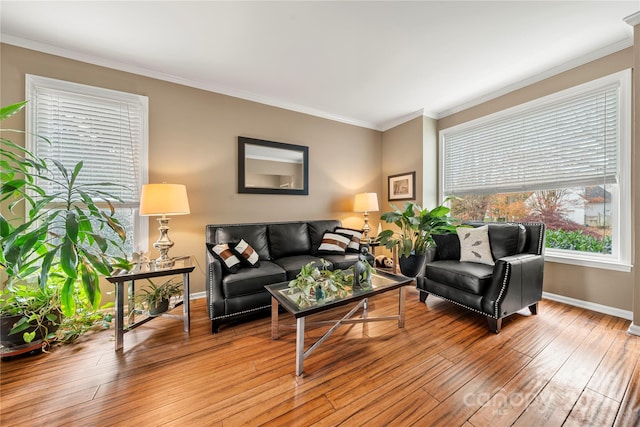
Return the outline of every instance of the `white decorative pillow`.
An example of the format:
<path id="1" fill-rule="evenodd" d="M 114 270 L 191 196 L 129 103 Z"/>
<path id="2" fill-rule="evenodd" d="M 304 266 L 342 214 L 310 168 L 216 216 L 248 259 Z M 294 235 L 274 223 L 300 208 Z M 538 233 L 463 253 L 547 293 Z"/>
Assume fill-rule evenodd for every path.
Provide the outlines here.
<path id="1" fill-rule="evenodd" d="M 329 232 L 325 232 L 322 239 L 322 242 L 318 249 L 318 253 L 329 254 L 344 254 L 348 245 L 351 241 L 350 236 Z"/>
<path id="2" fill-rule="evenodd" d="M 460 241 L 460 261 L 472 262 L 490 265 L 494 265 L 495 263 L 492 254 L 489 240 L 488 229 L 488 225 L 475 228 L 467 228 L 461 227 L 456 230 Z"/>

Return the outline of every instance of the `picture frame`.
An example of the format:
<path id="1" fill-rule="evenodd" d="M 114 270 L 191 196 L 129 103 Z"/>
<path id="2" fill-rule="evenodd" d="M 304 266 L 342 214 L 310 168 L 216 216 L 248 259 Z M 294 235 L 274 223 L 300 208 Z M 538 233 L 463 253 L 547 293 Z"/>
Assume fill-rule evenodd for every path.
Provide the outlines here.
<path id="1" fill-rule="evenodd" d="M 416 176 L 416 172 L 414 171 L 410 172 L 393 175 L 388 176 L 388 201 L 415 200 Z"/>

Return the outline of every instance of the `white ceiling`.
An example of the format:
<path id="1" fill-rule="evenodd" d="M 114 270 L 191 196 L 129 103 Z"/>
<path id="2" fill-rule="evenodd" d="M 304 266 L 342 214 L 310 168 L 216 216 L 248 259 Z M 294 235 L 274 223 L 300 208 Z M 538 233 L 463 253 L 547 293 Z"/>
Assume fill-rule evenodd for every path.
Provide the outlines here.
<path id="1" fill-rule="evenodd" d="M 0 37 L 3 42 L 102 65 L 379 130 L 384 130 L 420 114 L 439 118 L 479 102 L 632 45 L 632 29 L 622 19 L 640 10 L 640 1 L 384 1 L 319 2 L 117 1 L 0 1 L 0 6 Z"/>

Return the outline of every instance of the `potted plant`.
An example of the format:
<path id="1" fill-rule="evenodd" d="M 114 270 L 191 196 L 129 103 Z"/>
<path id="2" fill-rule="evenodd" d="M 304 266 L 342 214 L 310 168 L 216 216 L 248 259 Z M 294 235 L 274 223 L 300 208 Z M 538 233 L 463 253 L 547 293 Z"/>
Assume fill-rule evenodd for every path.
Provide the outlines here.
<path id="1" fill-rule="evenodd" d="M 0 343 L 5 349 L 3 355 L 26 349 L 31 350 L 48 346 L 51 341 L 55 339 L 55 335 L 61 322 L 61 317 L 59 289 L 56 285 L 49 285 L 42 288 L 23 284 L 17 284 L 11 290 L 5 289 L 0 290 L 0 299 L 2 303 L 0 307 Z"/>
<path id="2" fill-rule="evenodd" d="M 21 311 L 24 293 L 51 299 L 49 306 L 54 314 L 61 310 L 64 316 L 75 316 L 78 301 L 86 302 L 93 310 L 98 310 L 101 299 L 98 275 L 109 275 L 114 267 L 129 268 L 129 263 L 122 249 L 126 234 L 116 217 L 112 202 L 121 200 L 108 192 L 109 183 L 80 184 L 78 178 L 82 172 L 83 162 L 79 162 L 70 170 L 56 160 L 42 159 L 2 135 L 0 139 L 1 186 L 0 201 L 6 203 L 0 215 L 0 230 L 2 234 L 0 253 L 0 270 L 3 282 L 3 297 L 0 301 L 0 314 Z M 26 101 L 0 108 L 0 122 L 25 108 Z M 24 315 L 32 325 L 38 325 L 38 316 Z M 113 230 L 117 238 L 105 238 L 105 229 Z M 0 129 L 4 132 L 24 133 L 18 130 Z M 114 257 L 109 253 L 123 254 Z M 50 312 L 44 317 L 53 318 Z"/>
<path id="3" fill-rule="evenodd" d="M 144 288 L 138 298 L 142 305 L 148 312 L 150 316 L 156 316 L 165 312 L 168 311 L 171 298 L 175 296 L 181 296 L 183 292 L 182 282 L 174 282 L 172 278 L 160 285 L 156 285 L 149 279 L 150 284 L 149 288 Z"/>
<path id="4" fill-rule="evenodd" d="M 390 230 L 384 230 L 377 236 L 376 240 L 388 249 L 397 248 L 398 260 L 402 274 L 408 277 L 417 277 L 427 261 L 428 253 L 433 258 L 433 250 L 434 244 L 432 235 L 450 232 L 454 232 L 459 224 L 458 220 L 449 216 L 450 208 L 444 205 L 448 200 L 447 198 L 442 204 L 430 210 L 424 209 L 415 203 L 411 202 L 406 203 L 402 211 L 392 204 L 393 211 L 383 213 L 380 218 L 388 223 L 396 224 L 400 231 Z"/>

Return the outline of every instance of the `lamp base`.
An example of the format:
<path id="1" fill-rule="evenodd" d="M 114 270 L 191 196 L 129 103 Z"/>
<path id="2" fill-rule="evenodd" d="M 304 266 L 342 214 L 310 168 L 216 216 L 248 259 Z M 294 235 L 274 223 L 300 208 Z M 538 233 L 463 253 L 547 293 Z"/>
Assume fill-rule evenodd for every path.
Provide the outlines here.
<path id="1" fill-rule="evenodd" d="M 155 260 L 156 267 L 159 269 L 165 269 L 173 267 L 175 263 L 168 255 L 168 251 L 174 244 L 168 236 L 168 229 L 169 231 L 168 223 L 170 219 L 163 215 L 163 216 L 158 218 L 160 235 L 159 239 L 152 246 L 160 252 L 160 257 Z"/>
<path id="2" fill-rule="evenodd" d="M 369 215 L 367 211 L 365 211 L 363 217 L 364 215 L 364 220 L 363 233 L 361 238 L 361 242 L 365 244 L 371 243 L 371 240 L 369 236 L 370 231 L 370 227 L 368 222 L 369 218 Z"/>
<path id="3" fill-rule="evenodd" d="M 171 268 L 175 265 L 175 261 L 171 259 L 163 259 L 159 258 L 155 260 L 155 264 L 157 269 L 167 269 Z"/>

